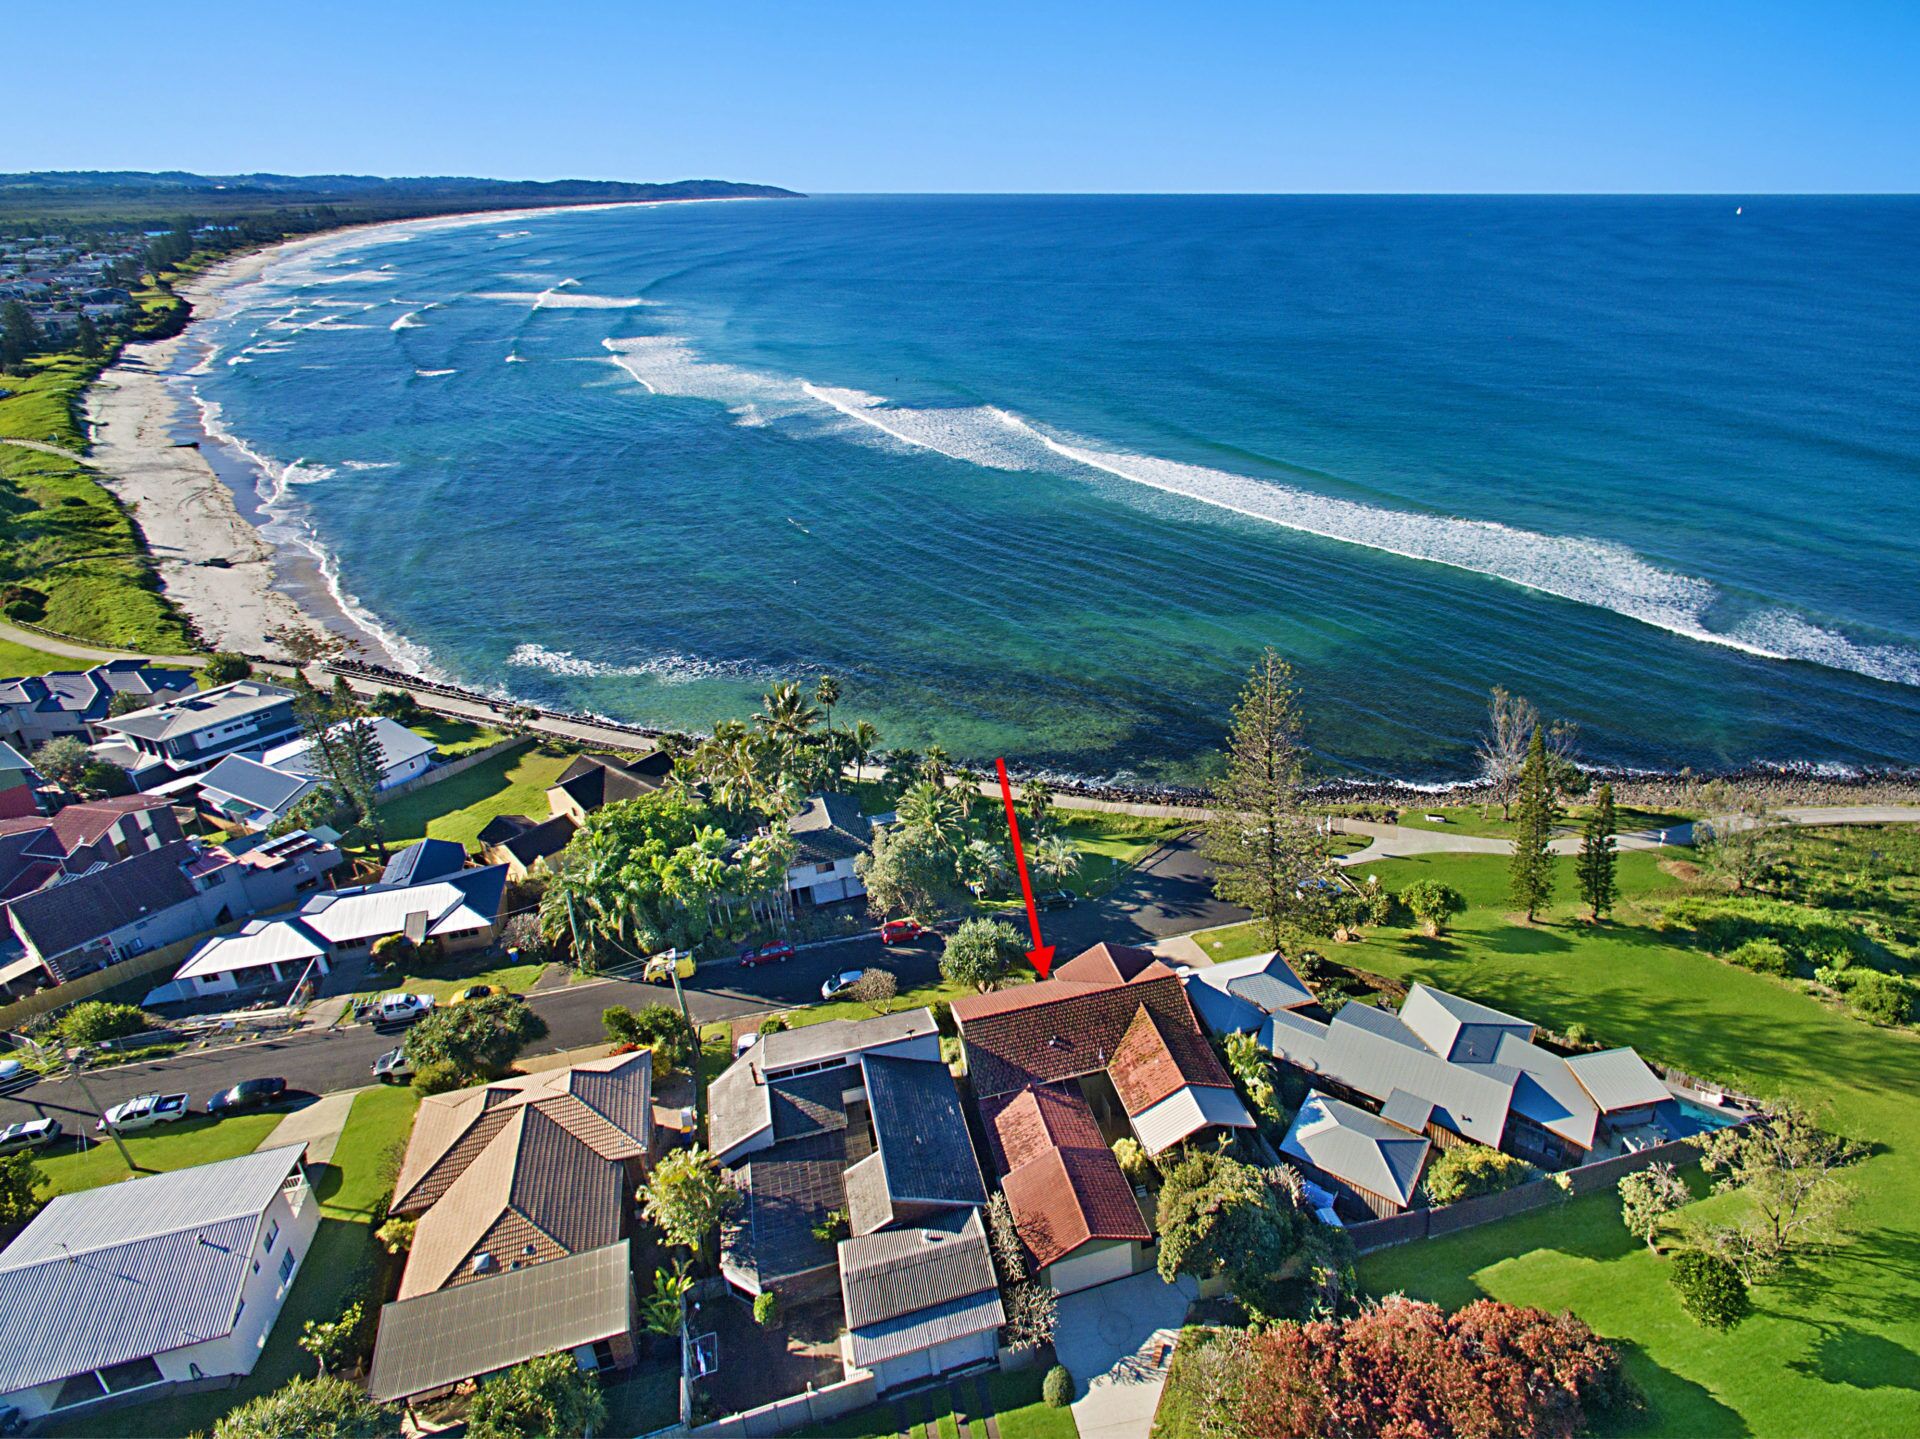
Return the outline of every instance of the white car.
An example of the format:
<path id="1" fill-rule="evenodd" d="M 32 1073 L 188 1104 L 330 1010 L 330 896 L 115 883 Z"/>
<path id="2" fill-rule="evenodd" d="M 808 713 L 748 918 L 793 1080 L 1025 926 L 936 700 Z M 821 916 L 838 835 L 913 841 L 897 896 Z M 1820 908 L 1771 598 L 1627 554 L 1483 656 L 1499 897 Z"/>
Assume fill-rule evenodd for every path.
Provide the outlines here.
<path id="1" fill-rule="evenodd" d="M 822 985 L 821 993 L 822 999 L 829 999 L 850 988 L 862 978 L 865 970 L 846 970 L 828 978 Z"/>
<path id="2" fill-rule="evenodd" d="M 38 1076 L 21 1061 L 12 1059 L 0 1060 L 0 1093 L 8 1092 L 32 1083 Z"/>
<path id="3" fill-rule="evenodd" d="M 382 996 L 376 1006 L 373 1021 L 376 1025 L 400 1025 L 409 1024 L 425 1016 L 434 1007 L 435 1001 L 432 995 L 397 992 Z"/>
<path id="4" fill-rule="evenodd" d="M 0 1156 L 23 1150 L 43 1148 L 52 1144 L 62 1135 L 63 1127 L 59 1120 L 44 1117 L 0 1127 Z"/>
<path id="5" fill-rule="evenodd" d="M 170 1095 L 152 1094 L 139 1096 L 109 1108 L 96 1124 L 96 1130 L 113 1129 L 122 1133 L 151 1127 L 156 1124 L 173 1122 L 188 1116 L 190 1095 L 181 1093 Z"/>

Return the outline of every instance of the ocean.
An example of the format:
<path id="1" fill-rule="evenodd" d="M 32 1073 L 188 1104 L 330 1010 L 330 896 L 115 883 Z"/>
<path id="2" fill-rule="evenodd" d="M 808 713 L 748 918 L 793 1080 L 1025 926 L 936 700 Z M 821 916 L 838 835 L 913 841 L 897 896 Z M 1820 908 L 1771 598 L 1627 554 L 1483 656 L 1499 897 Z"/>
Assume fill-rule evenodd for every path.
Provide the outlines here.
<path id="1" fill-rule="evenodd" d="M 1468 776 L 1490 685 L 1504 685 L 1579 726 L 1584 758 L 1617 768 L 1876 767 L 1920 764 L 1920 205 L 1914 199 L 1077 197 L 847 197 L 562 212 L 353 232 L 281 258 L 192 331 L 183 377 L 211 434 L 252 460 L 270 536 L 317 557 L 344 605 L 405 664 L 472 687 L 638 723 L 701 729 L 750 710 L 775 678 L 837 676 L 841 718 L 871 718 L 885 741 L 1107 782 L 1192 783 L 1214 763 L 1246 667 L 1269 644 L 1293 662 L 1324 773 L 1436 784 Z"/>

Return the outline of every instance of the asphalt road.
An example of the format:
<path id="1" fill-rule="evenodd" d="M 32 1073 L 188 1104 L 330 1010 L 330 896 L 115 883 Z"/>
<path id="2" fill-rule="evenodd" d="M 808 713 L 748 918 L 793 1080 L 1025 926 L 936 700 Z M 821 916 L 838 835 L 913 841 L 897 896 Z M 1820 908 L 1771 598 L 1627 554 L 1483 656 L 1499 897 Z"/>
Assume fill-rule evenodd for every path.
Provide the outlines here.
<path id="1" fill-rule="evenodd" d="M 372 1062 L 400 1039 L 361 1024 L 92 1072 L 86 1077 L 94 1098 L 103 1107 L 147 1092 L 189 1092 L 197 1110 L 214 1094 L 248 1077 L 283 1076 L 294 1090 L 317 1094 L 370 1084 Z M 1178 841 L 1160 849 L 1105 898 L 1042 916 L 1044 934 L 1063 959 L 1096 942 L 1139 943 L 1247 917 L 1211 897 L 1201 856 L 1189 842 Z M 696 1022 L 705 1024 L 818 1001 L 822 981 L 841 969 L 885 968 L 896 975 L 902 990 L 937 979 L 938 941 L 886 947 L 870 935 L 802 951 L 786 962 L 760 967 L 710 966 L 685 985 L 689 1009 Z M 533 1053 L 577 1048 L 603 1040 L 600 1012 L 608 1006 L 672 1002 L 671 986 L 601 979 L 532 994 L 528 999 L 550 1029 Z M 97 1113 L 74 1080 L 41 1081 L 0 1101 L 0 1124 L 45 1114 L 60 1119 L 69 1131 L 91 1127 Z"/>

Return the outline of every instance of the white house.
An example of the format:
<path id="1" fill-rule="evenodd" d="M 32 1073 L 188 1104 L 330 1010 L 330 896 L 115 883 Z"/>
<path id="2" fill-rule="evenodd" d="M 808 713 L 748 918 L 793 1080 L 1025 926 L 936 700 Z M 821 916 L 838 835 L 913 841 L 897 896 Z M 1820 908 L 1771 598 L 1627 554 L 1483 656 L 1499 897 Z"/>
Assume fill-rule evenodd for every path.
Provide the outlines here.
<path id="1" fill-rule="evenodd" d="M 305 1145 L 296 1144 L 101 1188 L 56 1196 L 0 1256 L 0 1405 L 14 1405 L 28 1421 L 162 1396 L 181 1386 L 208 1387 L 251 1373 L 287 1299 L 318 1226 L 319 1208 L 304 1167 Z"/>
<path id="2" fill-rule="evenodd" d="M 851 796 L 835 793 L 809 796 L 799 813 L 787 822 L 796 843 L 796 854 L 787 874 L 787 890 L 795 904 L 820 905 L 864 895 L 866 891 L 855 871 L 855 858 L 870 848 L 872 831 L 858 801 Z"/>
<path id="3" fill-rule="evenodd" d="M 307 977 L 315 981 L 329 972 L 324 942 L 297 919 L 252 920 L 233 934 L 211 938 L 198 948 L 169 982 L 148 992 L 142 1003 L 151 1006 L 274 983 L 292 985 Z"/>
<path id="4" fill-rule="evenodd" d="M 432 763 L 437 751 L 431 742 L 389 718 L 379 716 L 363 721 L 343 721 L 328 732 L 336 737 L 349 723 L 371 724 L 382 753 L 382 776 L 377 788 L 385 790 L 425 773 Z M 299 738 L 270 748 L 261 756 L 262 764 L 286 774 L 315 778 L 323 777 L 316 757 L 312 755 L 309 739 Z"/>

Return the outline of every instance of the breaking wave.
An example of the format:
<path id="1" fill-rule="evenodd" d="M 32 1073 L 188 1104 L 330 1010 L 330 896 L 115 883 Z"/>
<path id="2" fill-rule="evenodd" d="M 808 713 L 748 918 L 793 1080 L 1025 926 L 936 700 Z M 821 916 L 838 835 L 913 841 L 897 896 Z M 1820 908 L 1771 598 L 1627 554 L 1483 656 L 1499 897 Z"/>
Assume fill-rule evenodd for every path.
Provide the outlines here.
<path id="1" fill-rule="evenodd" d="M 542 670 L 565 678 L 650 677 L 667 684 L 683 684 L 706 678 L 733 677 L 764 678 L 768 672 L 752 665 L 698 659 L 680 654 L 662 654 L 637 663 L 615 664 L 584 658 L 569 650 L 554 650 L 536 643 L 524 643 L 517 646 L 508 657 L 507 663 L 516 667 Z"/>
<path id="2" fill-rule="evenodd" d="M 1614 541 L 1532 531 L 1495 521 L 1394 509 L 1309 491 L 1283 482 L 1104 447 L 1097 442 L 1049 430 L 998 406 L 919 408 L 893 404 L 882 397 L 703 359 L 679 336 L 602 341 L 619 367 L 651 393 L 708 399 L 728 406 L 742 424 L 763 424 L 811 411 L 846 422 L 841 433 L 873 442 L 924 450 L 989 469 L 1043 473 L 1081 481 L 1100 474 L 1292 530 L 1413 560 L 1448 566 L 1621 615 L 1682 637 L 1769 659 L 1807 662 L 1895 683 L 1920 686 L 1920 653 L 1898 646 L 1862 644 L 1782 609 L 1745 613 L 1725 629 L 1708 624 L 1716 608 L 1738 603 L 1708 580 L 1668 570 Z"/>

